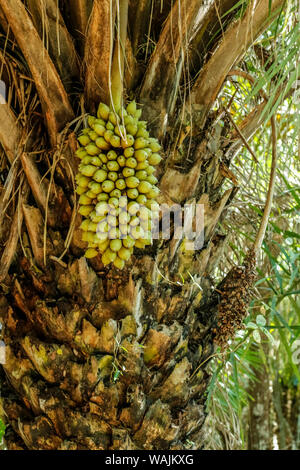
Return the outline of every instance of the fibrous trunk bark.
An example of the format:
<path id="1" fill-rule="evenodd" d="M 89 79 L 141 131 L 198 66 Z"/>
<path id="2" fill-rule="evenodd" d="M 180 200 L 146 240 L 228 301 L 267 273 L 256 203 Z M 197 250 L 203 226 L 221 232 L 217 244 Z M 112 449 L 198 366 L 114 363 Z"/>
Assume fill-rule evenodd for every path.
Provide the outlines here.
<path id="1" fill-rule="evenodd" d="M 230 161 L 224 141 L 229 129 L 228 122 L 222 127 L 213 117 L 200 135 L 196 134 L 192 147 L 194 161 L 181 172 L 174 164 L 178 149 L 169 155 L 160 169 L 160 202 L 169 205 L 186 202 L 204 204 L 204 246 L 194 251 L 187 251 L 183 239 L 157 240 L 150 248 L 135 253 L 122 272 L 104 267 L 99 257 L 89 261 L 83 257 L 85 245 L 81 240 L 79 228 L 81 221 L 71 187 L 76 168 L 74 134 L 62 130 L 73 119 L 73 111 L 62 81 L 21 0 L 0 0 L 0 5 L 27 62 L 36 86 L 52 148 L 37 149 L 41 159 L 20 139 L 18 123 L 7 109 L 13 132 L 10 139 L 0 122 L 0 140 L 11 164 L 17 148 L 25 182 L 18 200 L 19 217 L 13 200 L 10 209 L 15 216 L 9 223 L 12 235 L 6 242 L 4 253 L 9 252 L 2 281 L 3 290 L 0 299 L 0 315 L 6 351 L 0 413 L 9 425 L 6 436 L 8 449 L 170 449 L 201 448 L 203 444 L 202 428 L 205 418 L 205 393 L 210 378 L 206 368 L 214 349 L 213 336 L 219 299 L 213 288 L 212 274 L 224 247 L 226 237 L 217 231 L 218 223 L 236 192 L 235 184 L 224 192 L 222 186 Z M 76 22 L 86 29 L 84 83 L 87 110 L 95 110 L 99 100 L 110 101 L 110 68 L 112 56 L 115 9 L 110 8 L 112 2 L 96 0 L 87 23 L 89 2 L 71 2 L 81 4 Z M 174 30 L 169 15 L 162 30 L 166 40 L 167 60 L 154 51 L 148 66 L 152 76 L 158 63 L 162 68 L 162 95 L 172 90 L 171 99 L 163 104 L 162 113 L 174 111 L 182 73 L 186 42 L 180 43 L 179 29 L 187 41 L 194 25 L 192 12 L 183 16 L 187 23 L 181 24 L 178 9 L 180 3 L 188 8 L 188 2 L 175 2 L 172 11 L 179 28 L 175 33 L 174 63 L 171 62 L 171 47 L 167 32 Z M 146 76 L 141 94 L 150 110 L 151 94 Z M 73 51 L 63 24 L 56 15 L 67 46 Z M 133 28 L 133 55 L 136 51 L 137 30 Z M 159 103 L 155 103 L 156 118 L 161 119 Z M 143 16 L 148 7 L 146 1 L 138 14 Z M 241 55 L 236 53 L 231 59 L 231 66 Z M 231 67 L 222 69 L 223 80 Z M 175 88 L 170 87 L 172 77 L 177 80 Z M 170 16 L 172 2 L 166 2 Z M 193 13 L 199 2 L 192 1 Z M 218 87 L 209 96 L 209 105 Z M 202 96 L 194 87 L 194 97 Z M 261 0 L 258 7 L 269 3 Z M 139 99 L 138 90 L 131 91 Z"/>

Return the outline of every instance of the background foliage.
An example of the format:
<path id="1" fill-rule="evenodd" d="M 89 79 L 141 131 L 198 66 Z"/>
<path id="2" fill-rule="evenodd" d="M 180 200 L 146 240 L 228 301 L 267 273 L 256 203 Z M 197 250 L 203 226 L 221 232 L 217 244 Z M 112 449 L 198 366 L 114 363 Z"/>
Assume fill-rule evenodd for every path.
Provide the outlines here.
<path id="1" fill-rule="evenodd" d="M 258 269 L 258 279 L 255 286 L 254 299 L 251 303 L 245 329 L 239 332 L 226 354 L 219 353 L 215 358 L 211 367 L 213 377 L 208 392 L 207 407 L 209 411 L 206 448 L 225 449 L 267 448 L 280 449 L 300 449 L 300 363 L 299 244 L 299 212 L 300 208 L 299 165 L 299 93 L 295 79 L 299 74 L 299 17 L 298 6 L 291 1 L 289 5 L 290 16 L 283 16 L 257 41 L 243 63 L 243 70 L 256 78 L 253 87 L 246 78 L 236 77 L 227 82 L 219 98 L 219 106 L 227 106 L 236 123 L 241 123 L 258 100 L 260 90 L 273 98 L 280 89 L 286 98 L 276 112 L 278 135 L 277 141 L 279 160 L 273 208 Z M 220 233 L 230 233 L 228 241 L 229 249 L 222 258 L 220 277 L 235 263 L 240 263 L 255 234 L 264 206 L 266 187 L 271 164 L 271 132 L 269 122 L 253 136 L 251 145 L 254 156 L 258 158 L 258 165 L 247 149 L 238 155 L 231 169 L 239 182 L 240 188 L 239 195 L 227 213 L 226 223 L 220 225 Z M 258 440 L 252 435 L 251 420 L 256 419 L 262 395 L 271 400 L 268 411 L 266 403 L 261 402 L 262 412 L 268 412 L 269 427 L 266 436 L 255 444 L 250 442 Z M 265 111 L 270 116 L 274 111 L 274 100 L 270 99 Z M 266 374 L 266 381 L 262 383 L 260 373 Z"/>

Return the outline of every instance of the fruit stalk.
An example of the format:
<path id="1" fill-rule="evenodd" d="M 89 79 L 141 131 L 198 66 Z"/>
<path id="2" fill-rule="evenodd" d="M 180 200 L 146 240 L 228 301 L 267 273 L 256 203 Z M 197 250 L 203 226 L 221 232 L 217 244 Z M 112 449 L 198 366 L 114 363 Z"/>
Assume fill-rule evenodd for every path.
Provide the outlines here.
<path id="1" fill-rule="evenodd" d="M 112 61 L 111 74 L 111 105 L 117 113 L 121 109 L 122 105 L 123 93 L 124 69 L 125 53 L 125 49 L 127 33 L 128 13 L 128 0 L 118 0 L 117 5 L 117 24 L 118 30 L 117 39 L 115 43 Z"/>

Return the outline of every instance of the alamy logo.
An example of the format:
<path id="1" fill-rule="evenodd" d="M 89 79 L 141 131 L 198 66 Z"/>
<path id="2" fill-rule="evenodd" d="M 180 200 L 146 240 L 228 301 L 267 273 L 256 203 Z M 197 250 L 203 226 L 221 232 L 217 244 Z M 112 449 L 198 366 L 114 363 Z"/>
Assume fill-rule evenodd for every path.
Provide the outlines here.
<path id="1" fill-rule="evenodd" d="M 5 104 L 6 102 L 6 85 L 4 81 L 0 80 L 0 104 Z"/>
<path id="2" fill-rule="evenodd" d="M 300 339 L 298 339 L 294 341 L 292 345 L 292 352 L 293 350 L 292 357 L 292 362 L 293 360 L 294 364 L 299 365 L 300 363 Z"/>
<path id="3" fill-rule="evenodd" d="M 126 197 L 123 196 L 119 199 L 117 209 L 113 204 L 103 201 L 99 202 L 96 206 L 96 215 L 99 219 L 96 231 L 99 241 L 108 239 L 124 239 L 130 234 L 134 233 L 134 238 L 147 239 L 150 244 L 152 240 L 159 239 L 168 240 L 172 238 L 178 240 L 184 240 L 184 244 L 185 250 L 194 251 L 202 248 L 204 241 L 204 205 L 193 203 L 185 204 L 184 207 L 178 204 L 169 205 L 153 203 L 149 208 L 132 200 L 129 204 Z"/>
<path id="4" fill-rule="evenodd" d="M 295 89 L 294 95 L 293 96 L 294 102 L 296 105 L 300 104 L 300 80 L 295 80 L 297 81 L 293 84 L 292 88 Z"/>

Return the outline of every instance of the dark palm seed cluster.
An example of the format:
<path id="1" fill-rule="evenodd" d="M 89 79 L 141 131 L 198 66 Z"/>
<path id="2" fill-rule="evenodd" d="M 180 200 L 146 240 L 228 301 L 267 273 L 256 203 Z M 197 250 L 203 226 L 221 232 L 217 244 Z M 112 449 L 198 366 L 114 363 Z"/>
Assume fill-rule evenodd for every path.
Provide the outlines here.
<path id="1" fill-rule="evenodd" d="M 213 329 L 214 335 L 214 342 L 224 350 L 227 346 L 229 340 L 233 338 L 237 330 L 243 328 L 243 321 L 246 316 L 250 297 L 250 292 L 255 280 L 256 274 L 255 270 L 256 264 L 256 258 L 254 252 L 250 251 L 246 257 L 243 265 L 232 268 L 226 277 L 218 288 L 218 293 L 220 291 L 221 299 L 218 305 L 217 320 L 217 328 Z"/>

